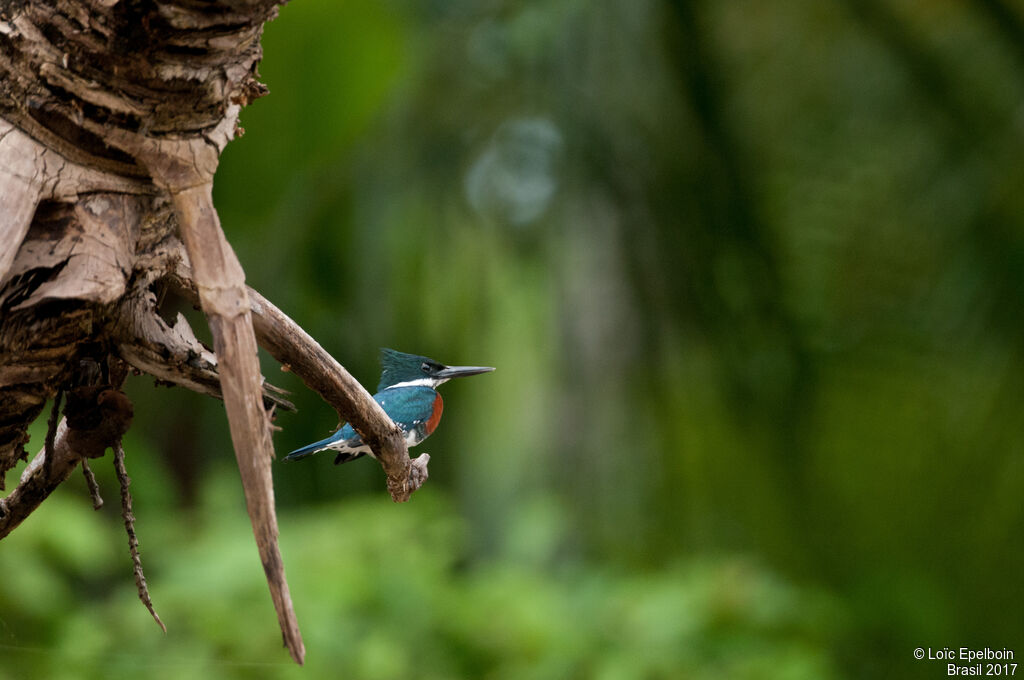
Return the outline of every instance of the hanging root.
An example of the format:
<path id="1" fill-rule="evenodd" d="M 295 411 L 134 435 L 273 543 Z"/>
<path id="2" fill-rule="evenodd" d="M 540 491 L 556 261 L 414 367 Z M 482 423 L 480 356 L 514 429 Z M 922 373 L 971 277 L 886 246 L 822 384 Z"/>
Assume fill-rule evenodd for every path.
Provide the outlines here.
<path id="1" fill-rule="evenodd" d="M 134 516 L 132 512 L 132 499 L 129 489 L 130 479 L 127 473 L 124 461 L 125 453 L 121 442 L 119 439 L 114 446 L 114 463 L 117 476 L 120 484 L 122 508 L 122 513 L 129 542 L 129 546 L 139 598 L 165 634 L 167 630 L 153 606 L 144 574 L 138 549 L 138 542 L 134 528 Z"/>
<path id="2" fill-rule="evenodd" d="M 47 433 L 44 442 L 45 459 L 44 460 L 46 472 L 49 475 L 52 469 L 52 462 L 54 458 L 54 445 L 58 423 L 60 419 L 60 409 L 63 396 L 63 390 L 58 390 L 53 403 L 47 425 Z"/>
<path id="3" fill-rule="evenodd" d="M 93 503 L 94 510 L 99 510 L 103 507 L 104 502 L 100 494 L 98 483 L 86 459 L 82 458 L 81 465 L 83 472 Z"/>

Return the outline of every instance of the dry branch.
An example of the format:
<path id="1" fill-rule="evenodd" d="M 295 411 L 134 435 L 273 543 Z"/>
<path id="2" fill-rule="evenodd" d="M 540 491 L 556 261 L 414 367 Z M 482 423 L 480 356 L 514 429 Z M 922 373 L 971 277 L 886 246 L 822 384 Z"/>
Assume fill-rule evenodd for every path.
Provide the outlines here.
<path id="1" fill-rule="evenodd" d="M 215 353 L 200 342 L 185 317 L 179 311 L 173 325 L 168 324 L 160 315 L 154 284 L 164 284 L 166 271 L 182 269 L 181 261 L 187 260 L 183 245 L 176 237 L 168 237 L 148 259 L 147 265 L 134 276 L 131 288 L 118 304 L 116 337 L 118 352 L 125 361 L 138 371 L 151 375 L 162 381 L 184 387 L 195 392 L 222 399 L 221 382 Z M 285 393 L 264 381 L 262 385 L 264 406 L 294 411 L 295 406 L 281 395 Z M 185 285 L 179 275 L 168 277 L 181 291 Z M 190 298 L 194 304 L 200 304 L 194 290 L 189 290 Z"/>
<path id="2" fill-rule="evenodd" d="M 62 420 L 58 426 L 53 447 L 53 460 L 47 461 L 45 445 L 23 472 L 20 482 L 7 497 L 0 499 L 0 538 L 5 537 L 35 510 L 52 492 L 61 483 L 68 478 L 82 457 L 68 446 L 66 421 Z"/>
<path id="3" fill-rule="evenodd" d="M 395 502 L 406 502 L 428 477 L 429 453 L 411 460 L 402 432 L 387 415 L 366 389 L 313 338 L 281 310 L 254 289 L 248 288 L 248 296 L 257 342 L 289 371 L 295 373 L 303 382 L 336 410 L 339 420 L 350 422 L 364 440 L 370 445 L 385 471 L 389 492 Z M 186 299 L 198 302 L 198 294 L 192 282 L 192 271 L 180 262 L 169 280 Z"/>
<path id="4" fill-rule="evenodd" d="M 285 575 L 279 547 L 271 467 L 273 455 L 268 418 L 262 403 L 262 379 L 242 268 L 224 235 L 212 199 L 212 174 L 217 158 L 206 145 L 190 148 L 188 155 L 176 158 L 158 154 L 149 164 L 156 180 L 165 185 L 171 193 L 179 223 L 179 229 L 191 262 L 195 284 L 213 336 L 225 406 L 249 515 L 286 646 L 296 663 L 303 664 L 305 651 Z"/>

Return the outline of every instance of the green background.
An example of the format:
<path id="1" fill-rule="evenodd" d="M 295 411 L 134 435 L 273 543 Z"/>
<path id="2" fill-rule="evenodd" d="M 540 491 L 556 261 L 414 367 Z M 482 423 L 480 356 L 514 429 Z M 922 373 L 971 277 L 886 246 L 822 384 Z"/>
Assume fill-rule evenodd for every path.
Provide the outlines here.
<path id="1" fill-rule="evenodd" d="M 0 678 L 786 678 L 945 677 L 945 663 L 913 660 L 913 648 L 1005 647 L 1024 653 L 1024 360 L 1024 12 L 1006 0 L 658 1 L 295 0 L 266 29 L 261 73 L 272 94 L 241 114 L 247 135 L 227 146 L 214 197 L 251 284 L 293 317 L 371 390 L 380 345 L 428 355 L 446 363 L 494 365 L 496 373 L 447 384 L 445 420 L 422 449 L 432 454 L 430 482 L 404 506 L 390 503 L 379 466 L 365 459 L 335 469 L 328 455 L 274 468 L 283 554 L 309 656 L 302 670 L 286 657 L 252 538 L 221 404 L 144 378 L 129 380 L 138 418 L 126 442 L 142 555 L 153 600 L 170 631 L 164 637 L 137 600 L 108 457 L 94 463 L 108 507 L 94 514 L 78 474 L 0 546 Z M 299 412 L 278 414 L 278 455 L 328 434 L 337 425 L 333 410 L 266 358 L 267 379 L 291 391 Z"/>

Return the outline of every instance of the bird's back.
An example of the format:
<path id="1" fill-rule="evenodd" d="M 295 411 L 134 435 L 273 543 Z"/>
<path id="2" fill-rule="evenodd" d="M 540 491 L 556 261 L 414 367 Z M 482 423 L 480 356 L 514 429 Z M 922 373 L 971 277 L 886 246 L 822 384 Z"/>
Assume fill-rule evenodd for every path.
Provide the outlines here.
<path id="1" fill-rule="evenodd" d="M 377 393 L 374 398 L 387 414 L 406 433 L 406 442 L 408 446 L 414 446 L 421 442 L 435 430 L 439 422 L 443 408 L 443 401 L 439 393 L 431 387 L 421 385 L 390 387 Z M 324 450 L 332 450 L 340 452 L 337 462 L 346 462 L 371 452 L 351 425 L 347 424 L 329 437 L 291 452 L 285 460 L 297 460 Z"/>

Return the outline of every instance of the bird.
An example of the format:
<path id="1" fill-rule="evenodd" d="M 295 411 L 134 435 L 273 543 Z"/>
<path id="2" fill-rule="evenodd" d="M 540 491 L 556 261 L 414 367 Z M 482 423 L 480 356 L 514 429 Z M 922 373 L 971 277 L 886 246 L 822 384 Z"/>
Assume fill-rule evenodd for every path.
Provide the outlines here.
<path id="1" fill-rule="evenodd" d="M 380 355 L 382 374 L 374 398 L 384 411 L 402 430 L 408 447 L 419 444 L 435 431 L 440 421 L 443 409 L 443 399 L 435 388 L 452 378 L 470 376 L 494 371 L 495 367 L 475 366 L 448 366 L 425 356 L 405 353 L 389 348 L 381 348 Z M 350 424 L 346 424 L 330 436 L 295 450 L 285 456 L 286 461 L 299 460 L 325 450 L 338 452 L 333 463 L 337 465 L 368 455 L 375 457 L 372 451 Z"/>

